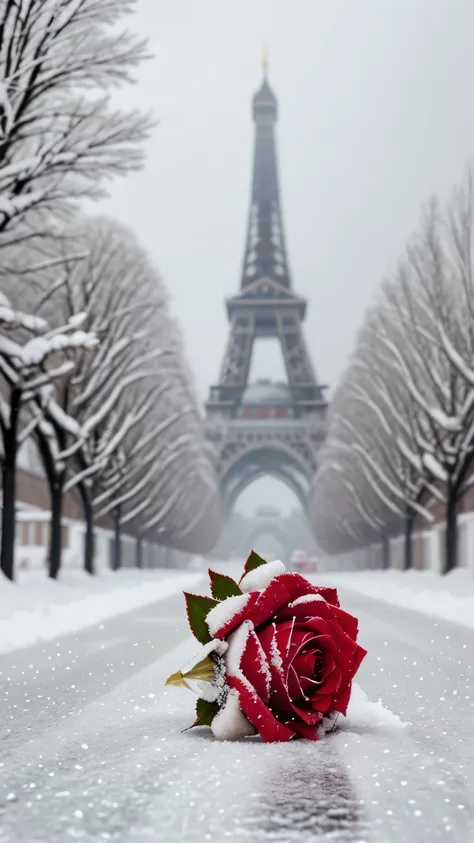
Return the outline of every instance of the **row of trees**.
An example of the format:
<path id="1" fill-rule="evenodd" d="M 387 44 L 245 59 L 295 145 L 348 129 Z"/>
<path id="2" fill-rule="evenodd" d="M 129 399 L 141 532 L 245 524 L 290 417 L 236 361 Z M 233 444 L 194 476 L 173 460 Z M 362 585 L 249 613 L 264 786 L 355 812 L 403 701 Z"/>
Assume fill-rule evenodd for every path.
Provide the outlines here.
<path id="1" fill-rule="evenodd" d="M 339 553 L 380 541 L 386 549 L 388 537 L 405 532 L 405 568 L 412 566 L 412 540 L 414 525 L 422 528 L 438 520 L 445 521 L 444 573 L 456 566 L 458 551 L 457 519 L 461 502 L 474 483 L 474 295 L 472 178 L 470 174 L 445 207 L 433 200 L 423 214 L 422 221 L 393 275 L 382 283 L 373 306 L 367 311 L 352 357 L 333 400 L 329 420 L 329 430 L 314 488 L 311 514 L 320 544 L 330 553 Z"/>
<path id="2" fill-rule="evenodd" d="M 1 567 L 7 577 L 14 578 L 15 492 L 18 450 L 26 439 L 35 439 L 51 496 L 49 573 L 56 578 L 61 564 L 61 525 L 65 493 L 76 492 L 82 503 L 85 525 L 84 566 L 91 574 L 94 569 L 94 523 L 101 518 L 113 518 L 117 537 L 124 526 L 138 538 L 203 553 L 216 541 L 220 521 L 215 478 L 177 325 L 170 315 L 164 284 L 131 231 L 104 217 L 85 218 L 78 215 L 77 200 L 102 196 L 105 179 L 137 168 L 143 160 L 142 145 L 153 123 L 147 115 L 113 108 L 109 90 L 130 79 L 134 67 L 146 57 L 146 44 L 118 26 L 121 16 L 137 6 L 133 0 L 18 0 L 0 4 L 0 350 L 0 417 L 3 508 L 2 512 Z"/>

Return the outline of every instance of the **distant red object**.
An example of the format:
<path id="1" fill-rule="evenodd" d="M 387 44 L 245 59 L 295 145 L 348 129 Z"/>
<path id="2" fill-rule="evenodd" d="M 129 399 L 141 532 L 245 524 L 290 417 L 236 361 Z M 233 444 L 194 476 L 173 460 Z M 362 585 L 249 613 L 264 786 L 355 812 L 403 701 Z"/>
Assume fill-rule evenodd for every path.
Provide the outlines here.
<path id="1" fill-rule="evenodd" d="M 243 418 L 261 419 L 278 418 L 288 418 L 293 416 L 293 408 L 282 406 L 271 407 L 273 406 L 259 406 L 255 405 L 253 406 L 244 406 L 241 414 Z"/>
<path id="2" fill-rule="evenodd" d="M 294 570 L 299 572 L 314 573 L 318 571 L 318 566 L 316 557 L 311 556 L 304 551 L 295 551 L 292 556 L 291 561 L 291 565 Z"/>

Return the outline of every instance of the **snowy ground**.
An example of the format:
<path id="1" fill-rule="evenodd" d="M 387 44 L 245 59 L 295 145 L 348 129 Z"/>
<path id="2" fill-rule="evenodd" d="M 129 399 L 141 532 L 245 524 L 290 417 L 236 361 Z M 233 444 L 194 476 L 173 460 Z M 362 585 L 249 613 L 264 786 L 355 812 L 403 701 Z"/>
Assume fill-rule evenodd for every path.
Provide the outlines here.
<path id="1" fill-rule="evenodd" d="M 428 571 L 368 571 L 328 574 L 309 577 L 314 582 L 327 582 L 385 602 L 405 608 L 415 610 L 434 617 L 462 624 L 474 629 L 474 576 L 470 571 L 459 569 L 443 577 Z"/>
<path id="2" fill-rule="evenodd" d="M 376 707 L 370 707 L 357 691 L 346 728 L 320 742 L 267 746 L 254 739 L 233 745 L 215 742 L 207 729 L 183 731 L 193 718 L 193 694 L 183 689 L 165 688 L 163 682 L 194 650 L 184 617 L 182 597 L 176 595 L 70 636 L 0 656 L 0 695 L 3 715 L 0 766 L 0 843 L 64 843 L 69 840 L 176 843 L 222 843 L 226 840 L 281 843 L 363 843 L 420 843 L 451 840 L 458 843 L 474 840 L 474 699 L 472 695 L 474 634 L 471 630 L 341 590 L 341 603 L 360 618 L 361 641 L 369 652 L 357 680 Z M 401 728 L 400 719 L 411 724 Z"/>
<path id="3" fill-rule="evenodd" d="M 92 578 L 83 572 L 64 571 L 55 583 L 42 572 L 20 573 L 19 582 L 11 583 L 2 576 L 0 584 L 0 653 L 10 652 L 18 648 L 29 646 L 39 641 L 51 640 L 156 601 L 191 587 L 201 579 L 199 574 L 166 570 L 148 571 L 122 570 L 118 572 L 106 571 Z"/>

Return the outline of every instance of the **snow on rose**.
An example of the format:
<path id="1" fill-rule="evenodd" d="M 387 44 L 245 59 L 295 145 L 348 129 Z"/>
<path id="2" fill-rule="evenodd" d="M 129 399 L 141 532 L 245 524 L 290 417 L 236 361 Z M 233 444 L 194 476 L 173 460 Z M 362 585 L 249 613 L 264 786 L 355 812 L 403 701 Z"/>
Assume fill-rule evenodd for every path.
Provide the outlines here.
<path id="1" fill-rule="evenodd" d="M 316 740 L 333 728 L 338 713 L 346 714 L 351 693 L 352 681 L 366 652 L 357 642 L 358 620 L 341 609 L 336 589 L 315 586 L 298 573 L 287 573 L 281 561 L 267 562 L 252 551 L 246 562 L 239 584 L 226 574 L 209 571 L 212 597 L 184 593 L 190 629 L 203 646 L 193 663 L 168 678 L 167 684 L 187 687 L 198 694 L 194 726 L 209 725 L 216 739 L 235 740 L 258 733 L 265 742 L 287 741 L 299 737 Z"/>

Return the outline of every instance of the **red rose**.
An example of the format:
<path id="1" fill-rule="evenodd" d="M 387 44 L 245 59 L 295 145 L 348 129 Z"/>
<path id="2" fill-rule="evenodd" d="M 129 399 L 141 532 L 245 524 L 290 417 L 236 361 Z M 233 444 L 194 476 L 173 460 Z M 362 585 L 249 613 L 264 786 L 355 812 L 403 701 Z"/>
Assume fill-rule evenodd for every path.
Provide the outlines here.
<path id="1" fill-rule="evenodd" d="M 316 741 L 324 732 L 326 724 L 339 712 L 345 715 L 350 698 L 352 681 L 366 652 L 357 642 L 358 621 L 340 608 L 336 590 L 313 585 L 298 573 L 281 573 L 271 576 L 275 563 L 270 563 L 262 571 L 264 588 L 230 596 L 213 606 L 206 614 L 205 619 L 210 634 L 221 654 L 216 660 L 221 662 L 221 694 L 216 690 L 206 697 L 216 709 L 207 721 L 217 738 L 232 739 L 258 732 L 265 742 L 287 741 L 299 736 Z M 243 588 L 247 577 L 250 581 L 253 575 L 248 572 L 239 585 Z M 215 645 L 208 643 L 207 652 Z"/>
<path id="2" fill-rule="evenodd" d="M 318 739 L 323 716 L 335 712 L 346 713 L 351 691 L 351 682 L 366 652 L 356 643 L 358 624 L 354 617 L 340 609 L 336 590 L 314 586 L 299 574 L 285 573 L 274 577 L 262 592 L 251 592 L 245 596 L 242 607 L 227 621 L 217 626 L 213 621 L 225 607 L 226 601 L 210 612 L 207 619 L 211 634 L 216 638 L 226 640 L 229 646 L 225 656 L 227 685 L 238 693 L 240 709 L 265 741 L 286 741 L 298 735 L 314 740 Z M 237 602 L 242 598 L 236 597 L 228 600 Z"/>

